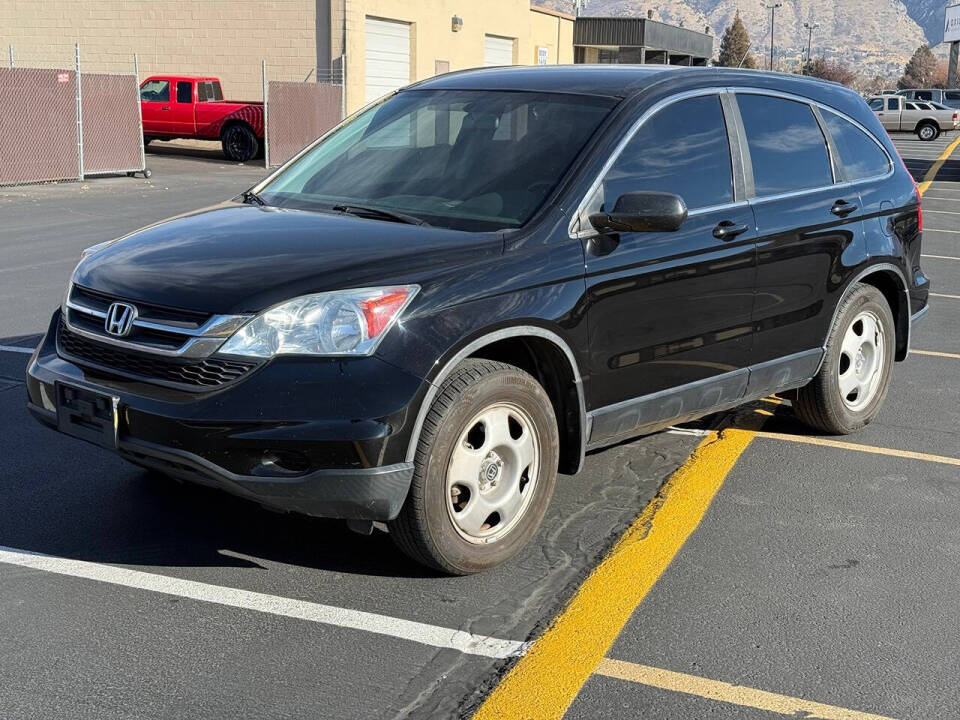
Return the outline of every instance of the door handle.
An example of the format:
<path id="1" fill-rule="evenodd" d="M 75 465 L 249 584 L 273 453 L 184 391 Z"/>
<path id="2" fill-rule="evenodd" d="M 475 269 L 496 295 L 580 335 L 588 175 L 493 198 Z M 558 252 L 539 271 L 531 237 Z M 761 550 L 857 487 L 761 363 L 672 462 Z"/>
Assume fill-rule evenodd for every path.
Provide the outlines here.
<path id="1" fill-rule="evenodd" d="M 725 241 L 729 241 L 734 239 L 745 232 L 750 228 L 746 225 L 738 225 L 731 221 L 722 221 L 713 229 L 713 236 L 718 239 Z"/>
<path id="2" fill-rule="evenodd" d="M 161 106 L 161 110 L 167 111 L 170 109 L 169 106 Z"/>
<path id="3" fill-rule="evenodd" d="M 845 217 L 858 209 L 858 205 L 854 203 L 851 203 L 841 199 L 835 202 L 830 211 L 833 214 L 839 217 Z"/>

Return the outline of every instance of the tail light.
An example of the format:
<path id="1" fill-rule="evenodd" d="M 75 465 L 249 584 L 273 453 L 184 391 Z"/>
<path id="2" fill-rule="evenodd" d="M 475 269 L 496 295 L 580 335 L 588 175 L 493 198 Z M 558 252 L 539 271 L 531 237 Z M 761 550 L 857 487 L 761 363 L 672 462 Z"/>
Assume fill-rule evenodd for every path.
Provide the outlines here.
<path id="1" fill-rule="evenodd" d="M 907 167 L 905 162 L 895 146 L 895 150 L 903 168 L 908 174 L 910 176 L 914 186 L 917 203 L 917 214 L 918 232 L 923 232 L 922 198 L 922 194 L 916 180 L 912 175 Z M 956 119 L 960 113 L 955 113 L 954 118 Z"/>
<path id="2" fill-rule="evenodd" d="M 915 179 L 913 179 L 914 186 L 918 205 L 917 210 L 917 216 L 918 232 L 923 232 L 922 194 L 919 187 Z"/>

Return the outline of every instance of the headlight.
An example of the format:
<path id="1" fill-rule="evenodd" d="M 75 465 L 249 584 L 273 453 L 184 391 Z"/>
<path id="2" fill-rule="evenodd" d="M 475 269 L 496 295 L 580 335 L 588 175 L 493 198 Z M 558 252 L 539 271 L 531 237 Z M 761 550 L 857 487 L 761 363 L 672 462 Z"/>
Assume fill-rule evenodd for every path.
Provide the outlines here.
<path id="1" fill-rule="evenodd" d="M 299 297 L 266 310 L 234 333 L 220 349 L 220 353 L 268 358 L 282 354 L 329 356 L 370 356 L 419 290 L 419 285 L 405 286 L 349 290 L 315 294 Z"/>

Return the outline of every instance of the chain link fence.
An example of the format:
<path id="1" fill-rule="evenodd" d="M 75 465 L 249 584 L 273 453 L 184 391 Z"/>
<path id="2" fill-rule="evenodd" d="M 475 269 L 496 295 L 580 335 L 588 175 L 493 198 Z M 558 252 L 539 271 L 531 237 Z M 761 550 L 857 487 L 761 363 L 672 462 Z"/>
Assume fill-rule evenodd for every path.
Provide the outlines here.
<path id="1" fill-rule="evenodd" d="M 18 55 L 11 45 L 8 49 L 7 67 L 0 68 L 0 185 L 18 184 L 77 179 L 100 173 L 131 173 L 145 170 L 137 74 L 86 74 L 82 72 L 79 46 L 74 46 L 73 63 L 66 62 L 64 48 L 53 48 L 49 59 Z"/>
<path id="2" fill-rule="evenodd" d="M 294 78 L 289 71 L 279 77 L 273 76 L 264 61 L 262 66 L 266 115 L 266 142 L 265 163 L 268 168 L 280 166 L 342 120 L 345 114 L 343 77 L 339 67 L 319 71 L 315 68 L 308 69 L 301 79 Z"/>

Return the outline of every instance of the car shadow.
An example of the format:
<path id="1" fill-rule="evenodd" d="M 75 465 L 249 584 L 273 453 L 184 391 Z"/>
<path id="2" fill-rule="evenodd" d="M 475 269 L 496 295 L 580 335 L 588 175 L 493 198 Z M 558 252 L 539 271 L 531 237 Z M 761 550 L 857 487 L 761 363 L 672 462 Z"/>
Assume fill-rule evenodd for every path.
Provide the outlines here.
<path id="1" fill-rule="evenodd" d="M 253 159 L 245 163 L 229 160 L 225 157 L 218 144 L 211 142 L 209 147 L 179 144 L 175 141 L 164 141 L 154 140 L 144 148 L 149 163 L 149 156 L 174 157 L 179 157 L 221 165 L 225 165 L 241 167 L 264 167 L 264 161 L 262 157 Z"/>

